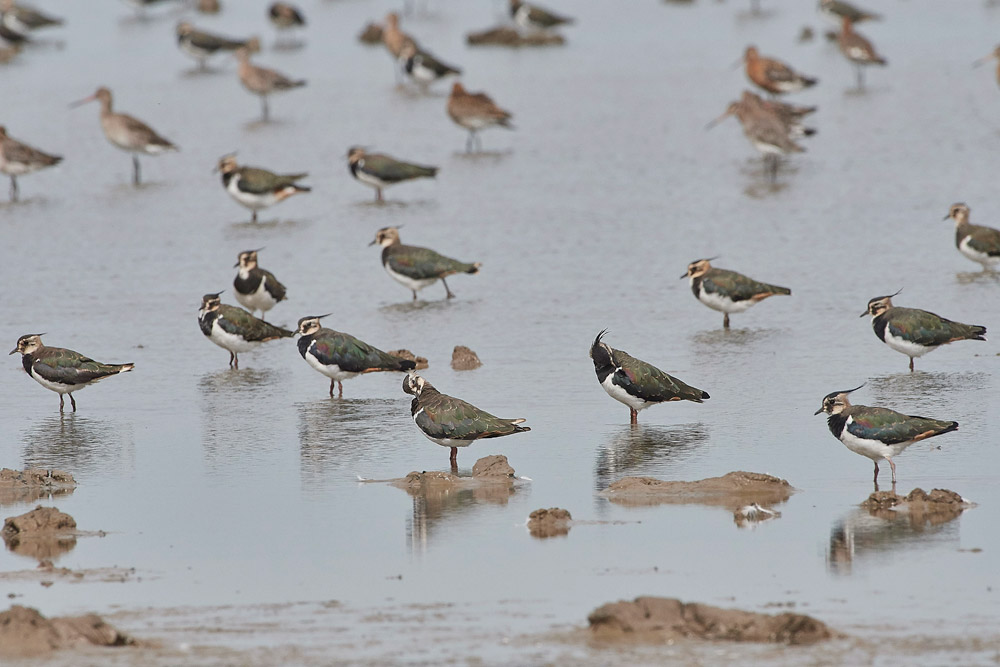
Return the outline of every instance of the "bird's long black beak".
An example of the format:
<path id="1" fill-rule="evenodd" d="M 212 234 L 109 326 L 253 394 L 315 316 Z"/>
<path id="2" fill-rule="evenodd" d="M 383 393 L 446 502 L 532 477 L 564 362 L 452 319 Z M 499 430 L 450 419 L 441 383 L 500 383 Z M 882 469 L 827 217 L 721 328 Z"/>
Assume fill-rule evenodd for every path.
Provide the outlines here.
<path id="1" fill-rule="evenodd" d="M 818 415 L 823 412 L 823 408 L 822 407 L 814 413 L 814 416 Z"/>

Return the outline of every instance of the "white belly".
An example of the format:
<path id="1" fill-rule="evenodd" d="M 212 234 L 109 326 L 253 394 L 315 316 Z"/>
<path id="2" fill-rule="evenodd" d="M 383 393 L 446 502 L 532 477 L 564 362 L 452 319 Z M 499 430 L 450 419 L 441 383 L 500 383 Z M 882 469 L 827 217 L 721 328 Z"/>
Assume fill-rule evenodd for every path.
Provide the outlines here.
<path id="1" fill-rule="evenodd" d="M 187 54 L 200 62 L 212 54 L 210 52 L 199 48 L 195 46 L 189 41 L 185 40 L 180 43 L 181 50 Z"/>
<path id="2" fill-rule="evenodd" d="M 969 237 L 965 237 L 961 242 L 958 247 L 961 253 L 973 261 L 981 264 L 985 269 L 1000 263 L 1000 256 L 990 256 L 989 254 L 980 252 L 971 247 L 968 242 Z"/>
<path id="3" fill-rule="evenodd" d="M 777 146 L 772 144 L 752 139 L 750 139 L 758 151 L 764 154 L 782 155 L 785 152 Z"/>
<path id="4" fill-rule="evenodd" d="M 213 323 L 209 337 L 212 342 L 221 347 L 229 351 L 237 353 L 246 352 L 256 347 L 261 343 L 258 341 L 247 341 L 242 338 L 225 331 L 219 324 L 218 318 Z"/>
<path id="5" fill-rule="evenodd" d="M 371 174 L 358 169 L 355 173 L 358 180 L 367 185 L 374 188 L 384 188 L 392 184 L 388 183 Z"/>
<path id="6" fill-rule="evenodd" d="M 72 385 L 50 381 L 45 379 L 39 375 L 32 369 L 31 374 L 30 372 L 31 377 L 44 387 L 61 394 L 71 393 L 79 390 L 87 386 L 87 383 L 76 384 Z"/>
<path id="7" fill-rule="evenodd" d="M 0 172 L 9 175 L 15 176 L 22 175 L 35 171 L 41 167 L 41 165 L 34 166 L 28 163 L 18 162 L 13 162 L 5 161 L 0 157 Z"/>
<path id="8" fill-rule="evenodd" d="M 753 304 L 752 300 L 735 301 L 718 293 L 709 293 L 701 286 L 698 293 L 698 299 L 705 305 L 715 310 L 726 313 L 740 313 L 745 311 Z"/>
<path id="9" fill-rule="evenodd" d="M 885 338 L 885 342 L 889 347 L 910 357 L 919 357 L 935 349 L 937 346 L 922 346 L 908 341 L 902 338 L 892 335 L 887 324 L 884 332 Z"/>
<path id="10" fill-rule="evenodd" d="M 439 278 L 415 279 L 397 272 L 393 271 L 389 263 L 385 263 L 384 267 L 389 275 L 398 282 L 413 291 L 418 291 L 436 282 Z"/>
<path id="11" fill-rule="evenodd" d="M 611 397 L 637 411 L 641 410 L 653 404 L 630 394 L 623 389 L 612 382 L 613 373 L 607 376 L 601 385 Z"/>
<path id="12" fill-rule="evenodd" d="M 230 180 L 226 188 L 228 193 L 240 204 L 254 211 L 269 207 L 279 201 L 277 194 L 273 193 L 256 194 L 242 191 L 237 187 L 240 176 L 235 174 Z"/>
<path id="13" fill-rule="evenodd" d="M 910 441 L 889 445 L 876 440 L 868 440 L 859 438 L 848 432 L 848 428 L 853 422 L 853 417 L 849 417 L 839 439 L 851 451 L 876 461 L 896 456 L 914 441 Z"/>
<path id="14" fill-rule="evenodd" d="M 339 366 L 335 364 L 329 365 L 322 364 L 311 352 L 311 345 L 305 353 L 304 357 L 311 367 L 326 376 L 338 382 L 346 380 L 357 376 L 359 373 L 345 371 L 341 370 Z"/>
<path id="15" fill-rule="evenodd" d="M 260 310 L 264 312 L 268 311 L 278 303 L 266 290 L 266 278 L 261 281 L 256 291 L 250 294 L 244 294 L 234 290 L 235 296 L 238 302 L 250 311 Z"/>

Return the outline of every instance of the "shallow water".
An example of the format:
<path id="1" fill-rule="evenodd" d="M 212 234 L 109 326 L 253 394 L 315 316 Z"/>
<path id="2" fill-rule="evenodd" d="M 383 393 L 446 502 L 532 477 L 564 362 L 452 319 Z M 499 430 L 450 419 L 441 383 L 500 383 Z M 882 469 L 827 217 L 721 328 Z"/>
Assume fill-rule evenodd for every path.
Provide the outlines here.
<path id="1" fill-rule="evenodd" d="M 355 33 L 394 2 L 303 2 L 311 22 L 304 50 L 265 50 L 257 61 L 309 80 L 309 87 L 272 99 L 272 124 L 257 123 L 258 103 L 237 84 L 234 62 L 221 57 L 210 74 L 195 74 L 172 40 L 180 12 L 159 10 L 138 22 L 122 3 L 52 6 L 69 24 L 0 72 L 5 87 L 0 114 L 11 135 L 66 157 L 62 166 L 20 179 L 23 203 L 0 205 L 6 239 L 0 276 L 6 288 L 1 340 L 44 330 L 46 344 L 72 348 L 104 361 L 135 361 L 137 370 L 76 394 L 80 412 L 59 416 L 56 397 L 28 379 L 12 356 L 0 387 L 0 465 L 59 467 L 75 474 L 80 488 L 55 502 L 84 528 L 109 534 L 84 538 L 56 563 L 68 568 L 135 567 L 138 576 L 124 584 L 4 582 L 1 591 L 47 614 L 119 611 L 124 628 L 155 633 L 127 613 L 227 609 L 335 600 L 351 611 L 333 621 L 352 641 L 317 638 L 347 660 L 401 660 L 414 636 L 438 637 L 442 654 L 500 661 L 655 659 L 655 653 L 580 653 L 561 644 L 503 639 L 582 626 L 589 611 L 610 600 L 655 594 L 762 611 L 789 604 L 873 645 L 858 649 L 867 659 L 899 649 L 880 640 L 932 635 L 941 641 L 910 657 L 913 663 L 985 662 L 996 643 L 997 588 L 1000 361 L 995 343 L 958 342 L 919 359 L 916 374 L 858 318 L 869 298 L 904 288 L 896 302 L 997 329 L 998 281 L 956 252 L 952 224 L 940 220 L 954 200 L 970 203 L 974 222 L 998 226 L 994 180 L 1000 99 L 991 69 L 969 66 L 993 47 L 1000 13 L 974 3 L 870 1 L 888 20 L 862 28 L 892 64 L 868 74 L 868 92 L 855 93 L 853 73 L 831 43 L 794 41 L 804 23 L 826 29 L 809 4 L 766 2 L 764 17 L 750 16 L 744 3 L 585 3 L 558 7 L 578 16 L 565 48 L 510 50 L 464 47 L 464 33 L 492 25 L 498 4 L 437 1 L 403 26 L 515 114 L 516 132 L 484 132 L 484 155 L 464 155 L 465 135 L 444 115 L 446 85 L 423 97 L 395 87 L 387 54 L 356 42 Z M 230 287 L 238 251 L 264 246 L 260 261 L 288 286 L 290 296 L 268 318 L 291 326 L 300 316 L 333 311 L 326 323 L 386 349 L 405 347 L 431 360 L 424 375 L 440 389 L 501 415 L 527 418 L 531 433 L 474 445 L 458 455 L 463 475 L 478 457 L 500 452 L 530 481 L 509 494 L 464 492 L 428 499 L 356 478 L 382 479 L 447 467 L 447 454 L 416 431 L 397 374 L 376 374 L 347 381 L 343 401 L 327 398 L 328 381 L 305 364 L 288 340 L 267 344 L 229 371 L 226 353 L 204 339 L 195 322 L 201 295 Z M 870 463 L 837 443 L 814 412 L 827 392 L 864 383 L 855 401 L 961 422 L 959 432 L 911 446 L 898 460 L 899 490 L 950 488 L 979 503 L 959 519 L 923 530 L 872 519 L 856 508 L 872 489 Z M 726 69 L 750 42 L 822 80 L 794 101 L 820 105 L 807 153 L 791 158 L 772 187 L 735 121 L 703 130 L 746 85 L 741 72 Z M 629 508 L 595 495 L 625 474 L 691 480 L 743 469 L 780 475 L 799 489 L 774 520 L 740 531 L 726 509 L 685 505 Z M 630 429 L 625 409 L 599 388 L 586 350 L 605 326 L 609 342 L 711 393 L 711 401 L 652 407 Z M 452 278 L 453 301 L 432 285 L 419 303 L 384 274 L 370 239 L 386 224 L 403 225 L 402 240 L 484 265 L 479 275 Z M 794 290 L 734 317 L 729 333 L 678 277 L 695 258 L 718 255 L 717 264 Z M 287 171 L 309 170 L 313 190 L 266 211 L 256 226 L 210 173 L 219 155 L 238 149 L 241 162 Z M 96 107 L 65 108 L 103 84 L 114 90 L 116 108 L 142 118 L 181 146 L 181 153 L 142 159 L 146 186 L 130 187 L 130 161 L 100 136 Z M 345 150 L 356 143 L 442 168 L 439 178 L 391 188 L 385 207 L 347 174 Z M 565 539 L 533 540 L 522 525 L 532 509 L 556 506 L 608 523 L 576 526 Z M 235 36 L 264 30 L 263 12 L 231 2 L 219 18 L 196 17 L 196 24 Z M 285 628 L 258 635 L 236 632 L 202 640 L 234 649 L 308 641 Z M 456 344 L 471 346 L 485 363 L 478 371 L 455 373 L 447 363 Z M 726 655 L 788 662 L 779 652 L 726 647 Z M 35 562 L 4 551 L 0 571 L 31 569 Z M 426 604 L 445 605 L 433 621 L 399 611 Z M 296 613 L 264 610 L 299 628 Z M 180 643 L 200 622 L 165 637 Z M 32 503 L 3 507 L 13 517 Z"/>

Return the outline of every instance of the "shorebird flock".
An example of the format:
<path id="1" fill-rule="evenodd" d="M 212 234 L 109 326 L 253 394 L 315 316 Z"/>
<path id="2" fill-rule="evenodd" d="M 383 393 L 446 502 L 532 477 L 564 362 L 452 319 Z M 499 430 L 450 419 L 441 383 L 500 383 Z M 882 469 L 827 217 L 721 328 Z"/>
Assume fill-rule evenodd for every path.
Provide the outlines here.
<path id="1" fill-rule="evenodd" d="M 343 381 L 373 372 L 405 372 L 401 391 L 412 396 L 411 415 L 418 429 L 433 442 L 450 449 L 451 466 L 457 466 L 457 449 L 479 440 L 530 431 L 521 418 L 501 418 L 441 392 L 415 372 L 416 361 L 384 351 L 349 334 L 323 327 L 324 315 L 304 315 L 291 330 L 265 320 L 286 298 L 288 289 L 258 262 L 262 247 L 237 253 L 233 295 L 242 307 L 224 304 L 222 292 L 203 295 L 197 319 L 204 337 L 229 353 L 229 366 L 237 373 L 240 355 L 267 342 L 296 337 L 298 350 L 305 363 L 329 379 L 330 399 L 343 397 Z M 749 81 L 768 97 L 746 90 L 709 127 L 730 116 L 738 118 L 748 139 L 764 157 L 768 179 L 776 181 L 781 157 L 806 150 L 796 141 L 816 133 L 803 119 L 817 109 L 776 99 L 820 85 L 818 79 L 748 44 L 739 60 Z M 876 484 L 881 459 L 888 461 L 896 481 L 894 457 L 912 443 L 956 430 L 958 422 L 907 415 L 884 408 L 850 404 L 848 395 L 861 387 L 827 394 L 816 414 L 827 413 L 830 431 L 852 451 L 874 460 Z M 679 401 L 704 402 L 710 395 L 605 342 L 606 329 L 595 337 L 589 351 L 600 386 L 614 399 L 629 407 L 630 423 L 638 423 L 638 412 L 655 404 Z M 871 298 L 862 316 L 869 315 L 876 338 L 908 358 L 911 373 L 915 359 L 943 345 L 964 340 L 985 341 L 986 327 L 957 322 L 924 310 L 893 305 L 896 294 Z M 258 37 L 235 38 L 204 31 L 185 19 L 174 26 L 177 45 L 202 70 L 223 53 L 235 58 L 241 86 L 260 99 L 261 123 L 270 121 L 270 96 L 304 87 L 308 82 L 252 62 L 262 45 Z M 77 407 L 73 393 L 109 376 L 133 370 L 134 363 L 100 363 L 73 350 L 43 345 L 42 334 L 21 335 L 10 354 L 21 353 L 24 371 L 45 388 L 60 394 L 60 412 L 68 394 L 73 412 Z M 417 300 L 419 291 L 441 281 L 447 300 L 455 297 L 445 278 L 479 272 L 481 262 L 453 259 L 428 248 L 402 244 L 398 225 L 378 229 L 370 245 L 379 245 L 384 270 Z M 713 266 L 714 257 L 692 261 L 683 274 L 699 302 L 723 315 L 723 329 L 730 329 L 730 317 L 772 296 L 791 296 L 793 290 Z M 306 172 L 284 174 L 238 163 L 235 155 L 225 155 L 215 166 L 225 190 L 237 203 L 251 210 L 251 223 L 257 222 L 259 212 L 295 195 L 311 192 Z M 139 156 L 156 156 L 180 149 L 142 120 L 114 110 L 111 89 L 102 86 L 72 107 L 98 101 L 101 130 L 112 145 L 132 155 L 134 185 L 142 183 Z M 450 77 L 462 76 L 461 68 L 443 61 L 402 29 L 400 15 L 389 13 L 380 27 L 382 43 L 390 56 L 396 81 L 407 79 L 423 91 Z M 484 92 L 470 92 L 456 79 L 441 113 L 466 132 L 465 151 L 482 151 L 482 132 L 493 127 L 514 130 L 513 115 Z M 346 149 L 347 173 L 375 191 L 375 203 L 383 203 L 386 187 L 421 178 L 436 178 L 439 168 L 354 146 Z M 854 25 L 882 18 L 840 0 L 820 0 L 819 10 L 836 22 L 839 31 L 832 35 L 844 57 L 855 67 L 857 88 L 863 90 L 865 68 L 888 63 Z M 0 63 L 19 58 L 37 30 L 58 28 L 62 20 L 12 0 L 1 0 L 0 36 L 10 44 L 0 51 Z M 1000 230 L 970 223 L 970 206 L 956 202 L 944 218 L 955 223 L 957 249 L 989 272 L 1000 262 Z M 14 139 L 0 125 L 0 171 L 10 177 L 10 199 L 17 202 L 20 190 L 18 177 L 60 164 L 61 158 Z M 548 33 L 572 24 L 572 18 L 521 0 L 509 0 L 509 23 L 524 34 Z M 300 8 L 278 1 L 261 12 L 282 34 L 282 44 L 308 28 L 307 20 Z M 140 13 L 166 0 L 134 0 Z M 200 2 L 201 11 L 220 12 L 218 2 Z M 1000 58 L 1000 47 L 985 59 Z"/>

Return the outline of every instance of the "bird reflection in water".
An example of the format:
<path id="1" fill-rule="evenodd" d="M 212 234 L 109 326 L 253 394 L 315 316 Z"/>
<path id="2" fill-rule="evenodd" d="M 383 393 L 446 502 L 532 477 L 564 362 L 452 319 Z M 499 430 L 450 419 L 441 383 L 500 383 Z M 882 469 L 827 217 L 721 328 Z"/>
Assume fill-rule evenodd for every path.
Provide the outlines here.
<path id="1" fill-rule="evenodd" d="M 304 488 L 318 488 L 335 472 L 342 473 L 346 467 L 351 472 L 370 468 L 362 463 L 374 457 L 382 458 L 391 456 L 394 448 L 409 445 L 410 441 L 402 442 L 394 435 L 400 432 L 395 426 L 398 420 L 401 429 L 408 418 L 408 411 L 400 407 L 403 401 L 395 399 L 361 399 L 346 398 L 332 401 L 327 399 L 297 404 L 300 451 L 300 468 Z"/>
<path id="2" fill-rule="evenodd" d="M 24 444 L 23 465 L 29 468 L 46 468 L 67 470 L 78 476 L 98 471 L 104 474 L 117 470 L 133 471 L 135 463 L 134 439 L 130 423 L 82 416 L 73 412 L 36 420 L 33 425 L 22 433 L 21 439 Z"/>
<path id="3" fill-rule="evenodd" d="M 646 475 L 655 476 L 663 473 L 678 463 L 686 460 L 696 448 L 709 440 L 708 432 L 702 423 L 693 423 L 669 426 L 642 424 L 627 426 L 614 430 L 605 445 L 598 449 L 595 465 L 595 488 L 599 491 L 604 490 L 613 482 L 626 476 Z"/>
<path id="4" fill-rule="evenodd" d="M 951 393 L 974 391 L 982 391 L 991 385 L 991 374 L 983 372 L 927 372 L 918 370 L 915 372 L 906 372 L 884 375 L 870 379 L 867 384 L 871 389 L 877 401 L 884 403 L 937 399 L 941 396 Z"/>
<path id="5" fill-rule="evenodd" d="M 412 553 L 425 553 L 432 535 L 439 524 L 448 523 L 452 524 L 464 517 L 484 512 L 485 506 L 492 505 L 505 506 L 518 489 L 514 480 L 479 483 L 467 478 L 459 478 L 455 484 L 455 477 L 446 473 L 424 473 L 422 481 L 405 480 L 397 484 L 411 496 L 413 502 L 412 513 L 406 524 L 407 542 Z"/>
<path id="6" fill-rule="evenodd" d="M 930 513 L 858 508 L 851 511 L 835 523 L 831 529 L 827 554 L 827 567 L 830 572 L 841 575 L 851 575 L 855 564 L 864 565 L 867 560 L 880 565 L 886 562 L 884 556 L 887 551 L 905 549 L 927 549 L 947 543 L 957 544 L 960 540 L 959 523 L 954 521 L 963 512 L 964 506 L 953 506 L 947 509 Z"/>
<path id="7" fill-rule="evenodd" d="M 248 444 L 256 447 L 267 446 L 276 439 L 269 437 L 273 423 L 266 418 L 265 410 L 269 410 L 274 387 L 281 386 L 283 379 L 279 373 L 271 369 L 250 367 L 236 370 L 228 368 L 204 374 L 199 380 L 198 387 L 201 395 L 200 406 L 202 410 L 202 439 L 206 461 L 210 469 L 216 472 L 239 464 L 248 454 Z"/>

